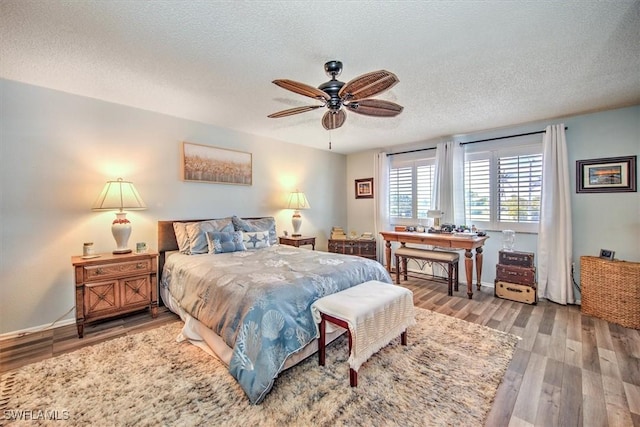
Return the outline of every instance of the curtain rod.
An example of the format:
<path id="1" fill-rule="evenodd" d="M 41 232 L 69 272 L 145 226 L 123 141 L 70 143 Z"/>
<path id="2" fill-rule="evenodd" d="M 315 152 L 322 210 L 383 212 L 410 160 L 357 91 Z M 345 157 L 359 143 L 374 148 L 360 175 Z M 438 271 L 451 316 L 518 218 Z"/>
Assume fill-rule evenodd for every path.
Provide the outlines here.
<path id="1" fill-rule="evenodd" d="M 485 139 L 466 142 L 461 142 L 460 145 L 464 145 L 477 143 L 504 139 L 517 137 L 524 136 L 539 134 L 544 133 L 547 131 L 545 130 L 540 130 L 542 131 L 537 131 L 533 132 L 517 134 L 504 136 Z M 565 126 L 565 130 L 569 129 Z"/>
<path id="2" fill-rule="evenodd" d="M 485 139 L 466 142 L 461 142 L 460 145 L 464 145 L 489 141 L 526 136 L 544 133 L 547 131 L 542 129 L 541 131 L 537 131 L 533 132 L 517 134 L 498 137 Z M 400 152 L 388 153 L 385 155 L 389 156 L 418 152 L 432 150 L 436 149 L 438 147 L 431 147 L 429 148 L 418 149 Z M 569 128 L 565 126 L 565 131 Z"/>
<path id="3" fill-rule="evenodd" d="M 399 152 L 389 153 L 386 154 L 386 156 L 391 156 L 395 155 L 411 153 L 424 151 L 433 150 L 434 150 L 438 147 L 432 147 L 428 148 L 425 148 L 412 150 Z"/>

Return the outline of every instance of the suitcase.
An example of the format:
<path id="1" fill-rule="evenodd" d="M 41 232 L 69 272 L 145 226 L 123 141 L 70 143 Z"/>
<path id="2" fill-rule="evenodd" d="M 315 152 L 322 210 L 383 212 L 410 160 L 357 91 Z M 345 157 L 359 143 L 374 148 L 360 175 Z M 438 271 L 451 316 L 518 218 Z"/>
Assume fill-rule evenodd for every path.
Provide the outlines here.
<path id="1" fill-rule="evenodd" d="M 531 268 L 534 267 L 534 253 L 526 252 L 511 251 L 507 251 L 501 250 L 499 253 L 499 264 L 512 266 L 527 267 Z"/>
<path id="2" fill-rule="evenodd" d="M 536 282 L 535 271 L 535 267 L 522 267 L 498 264 L 496 267 L 496 279 L 499 281 L 507 282 L 524 285 L 534 286 Z"/>
<path id="3" fill-rule="evenodd" d="M 532 286 L 516 284 L 495 280 L 495 296 L 500 298 L 528 304 L 537 304 L 537 290 L 535 286 Z"/>

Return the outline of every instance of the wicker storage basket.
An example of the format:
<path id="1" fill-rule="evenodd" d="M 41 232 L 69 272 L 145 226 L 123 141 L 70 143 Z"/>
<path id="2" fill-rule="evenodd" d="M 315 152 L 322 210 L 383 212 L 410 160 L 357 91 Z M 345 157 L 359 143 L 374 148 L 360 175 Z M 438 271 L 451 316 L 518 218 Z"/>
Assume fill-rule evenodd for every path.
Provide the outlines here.
<path id="1" fill-rule="evenodd" d="M 581 312 L 630 328 L 640 329 L 640 262 L 611 261 L 591 256 L 581 256 L 581 289 L 582 293 Z"/>

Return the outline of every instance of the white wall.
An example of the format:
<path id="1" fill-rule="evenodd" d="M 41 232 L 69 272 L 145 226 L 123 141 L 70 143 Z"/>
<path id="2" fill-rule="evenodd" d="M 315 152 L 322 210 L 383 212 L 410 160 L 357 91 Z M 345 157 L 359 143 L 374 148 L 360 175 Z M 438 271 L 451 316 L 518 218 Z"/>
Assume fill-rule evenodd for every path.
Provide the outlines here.
<path id="1" fill-rule="evenodd" d="M 340 225 L 345 228 L 345 232 L 349 233 L 353 231 L 360 235 L 364 232 L 375 232 L 375 217 L 376 201 L 375 180 L 374 183 L 374 198 L 364 198 L 356 199 L 355 194 L 355 179 L 365 179 L 374 177 L 374 173 L 376 160 L 375 152 L 368 151 L 365 152 L 348 155 L 346 185 L 347 203 L 346 203 L 348 215 L 347 223 Z"/>
<path id="2" fill-rule="evenodd" d="M 90 208 L 107 180 L 121 177 L 134 182 L 149 209 L 127 213 L 133 228 L 130 244 L 145 240 L 152 249 L 156 247 L 158 220 L 193 218 L 213 218 L 231 215 L 248 216 L 276 216 L 278 230 L 292 230 L 291 219 L 292 211 L 283 209 L 288 191 L 298 188 L 308 196 L 312 209 L 303 211 L 302 233 L 317 236 L 317 249 L 325 249 L 330 226 L 346 223 L 346 156 L 275 141 L 212 126 L 6 80 L 0 80 L 0 192 L 0 334 L 44 325 L 53 322 L 74 306 L 74 281 L 70 258 L 81 253 L 83 242 L 93 241 L 98 252 L 109 252 L 116 247 L 109 228 L 115 214 L 108 212 L 92 212 Z M 180 149 L 182 140 L 248 152 L 253 156 L 253 186 L 245 186 L 184 182 L 180 180 Z M 68 314 L 63 321 L 73 320 L 73 314 Z"/>
<path id="3" fill-rule="evenodd" d="M 640 192 L 620 193 L 576 194 L 574 178 L 571 189 L 571 199 L 573 230 L 573 257 L 576 268 L 576 282 L 580 279 L 580 255 L 598 255 L 601 248 L 616 250 L 616 258 L 631 261 L 640 261 Z M 458 141 L 467 141 L 542 130 L 547 124 L 564 123 L 569 128 L 566 132 L 569 160 L 570 176 L 575 178 L 575 166 L 576 160 L 635 155 L 640 157 L 640 106 L 625 108 L 516 126 L 469 135 L 454 137 Z M 485 285 L 493 286 L 498 253 L 502 243 L 500 232 L 489 232 L 490 239 L 485 244 L 482 281 Z M 347 156 L 347 178 L 373 176 L 375 156 L 378 149 Z M 364 224 L 373 224 L 373 202 L 365 206 L 348 200 L 348 229 L 357 228 Z M 537 253 L 537 234 L 526 234 L 518 233 L 516 237 L 516 249 Z M 440 141 L 448 138 L 441 138 L 436 141 L 426 141 L 401 147 L 384 148 L 388 152 L 435 146 Z"/>

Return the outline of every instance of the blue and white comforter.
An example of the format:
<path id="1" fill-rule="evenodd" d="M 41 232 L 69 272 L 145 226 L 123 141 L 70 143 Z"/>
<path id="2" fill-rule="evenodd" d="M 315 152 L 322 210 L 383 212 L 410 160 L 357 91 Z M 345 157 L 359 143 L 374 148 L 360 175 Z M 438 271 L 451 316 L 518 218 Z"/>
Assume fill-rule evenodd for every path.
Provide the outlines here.
<path id="1" fill-rule="evenodd" d="M 233 351 L 229 369 L 254 404 L 261 402 L 270 390 L 287 357 L 297 352 L 316 337 L 316 329 L 310 308 L 313 302 L 322 297 L 370 280 L 376 280 L 391 283 L 391 279 L 385 268 L 377 262 L 363 258 L 297 248 L 290 246 L 276 245 L 264 249 L 211 255 L 188 255 L 177 254 L 169 257 L 163 271 L 161 286 L 165 286 L 184 310 L 217 333 Z"/>

